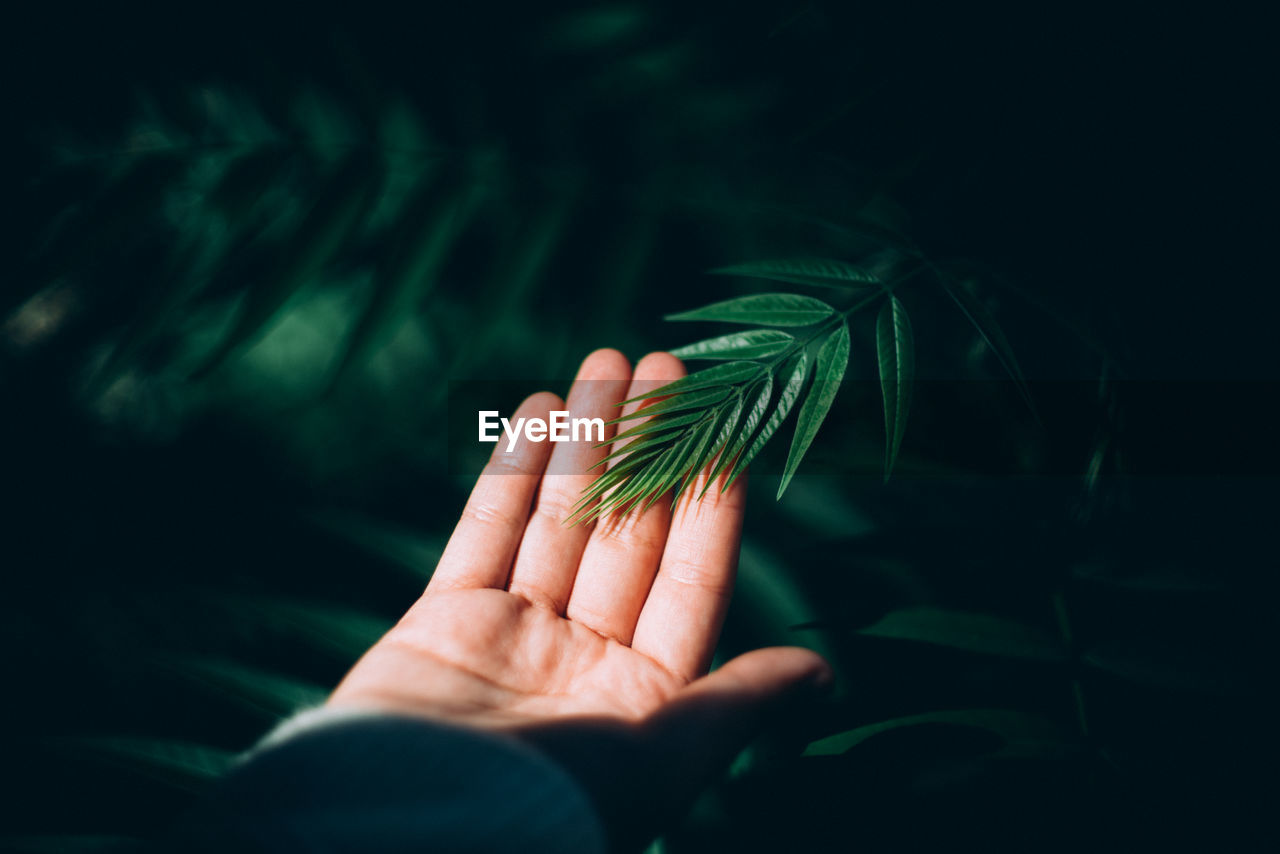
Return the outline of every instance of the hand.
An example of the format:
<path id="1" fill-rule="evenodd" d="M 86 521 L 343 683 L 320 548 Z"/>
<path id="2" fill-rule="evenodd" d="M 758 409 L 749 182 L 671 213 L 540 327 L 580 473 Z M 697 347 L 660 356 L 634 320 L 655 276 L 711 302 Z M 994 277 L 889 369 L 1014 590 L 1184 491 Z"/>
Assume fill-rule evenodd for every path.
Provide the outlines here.
<path id="1" fill-rule="evenodd" d="M 747 653 L 706 676 L 732 591 L 743 518 L 745 478 L 723 493 L 714 485 L 699 502 L 701 483 L 687 491 L 673 511 L 659 501 L 645 513 L 606 518 L 587 526 L 563 524 L 577 498 L 598 473 L 587 471 L 609 450 L 593 448 L 594 442 L 530 442 L 522 438 L 510 453 L 502 440 L 478 481 L 425 593 L 394 628 L 364 656 L 333 694 L 330 703 L 416 715 L 470 727 L 503 730 L 535 744 L 580 778 L 610 825 L 615 844 L 637 845 L 681 808 L 748 740 L 773 708 L 805 687 L 820 687 L 831 680 L 828 665 L 812 651 L 778 647 Z M 634 371 L 618 351 L 600 350 L 585 359 L 566 404 L 545 391 L 526 399 L 514 416 L 548 418 L 550 410 L 570 410 L 570 417 L 614 419 L 618 403 L 685 375 L 681 361 L 662 352 L 643 358 Z"/>

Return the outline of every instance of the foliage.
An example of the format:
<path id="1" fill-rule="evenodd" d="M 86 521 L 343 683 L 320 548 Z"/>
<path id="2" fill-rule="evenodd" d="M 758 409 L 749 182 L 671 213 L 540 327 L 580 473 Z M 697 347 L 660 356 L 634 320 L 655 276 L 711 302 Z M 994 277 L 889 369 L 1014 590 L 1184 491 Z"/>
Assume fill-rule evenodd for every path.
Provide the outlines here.
<path id="1" fill-rule="evenodd" d="M 597 465 L 611 464 L 583 494 L 568 521 L 579 523 L 615 512 L 642 511 L 667 494 L 676 501 L 710 464 L 700 496 L 725 472 L 721 489 L 727 489 L 756 457 L 801 399 L 795 432 L 776 497 L 780 500 L 828 413 L 845 374 L 850 348 L 849 317 L 878 299 L 882 303 L 876 319 L 876 343 L 885 422 L 885 479 L 889 476 L 902 444 L 915 374 L 915 344 L 906 309 L 895 293 L 898 283 L 912 277 L 918 269 L 887 282 L 848 263 L 828 259 L 764 261 L 722 268 L 714 272 L 834 289 L 846 293 L 851 304 L 839 309 L 812 297 L 786 293 L 769 293 L 746 296 L 667 316 L 672 321 L 720 321 L 770 327 L 801 327 L 795 332 L 767 328 L 723 335 L 671 350 L 680 359 L 728 361 L 727 365 L 704 369 L 626 402 L 655 401 L 611 422 L 618 424 L 646 417 L 640 426 L 620 429 L 618 438 L 630 440 Z M 977 302 L 940 278 L 1025 394 L 1025 383 L 1010 347 L 994 318 L 973 308 Z"/>
<path id="2" fill-rule="evenodd" d="M 1136 795 L 1152 809 L 1178 790 L 1168 745 L 1193 769 L 1233 730 L 1190 723 L 1250 705 L 1249 668 L 1225 667 L 1252 625 L 1197 554 L 1157 547 L 1170 523 L 1136 525 L 1114 473 L 1129 451 L 1111 346 L 1061 331 L 1092 327 L 1071 312 L 1102 286 L 1071 278 L 1060 301 L 1045 282 L 1069 259 L 1021 248 L 1008 223 L 1036 218 L 950 187 L 1000 134 L 935 133 L 951 101 L 874 83 L 897 55 L 846 74 L 851 27 L 834 4 L 725 14 L 622 4 L 593 10 L 532 11 L 509 29 L 448 21 L 404 28 L 400 52 L 286 26 L 268 61 L 228 72 L 234 27 L 204 68 L 154 57 L 127 102 L 48 101 L 48 117 L 29 126 L 34 151 L 14 161 L 26 191 L 0 310 L 0 381 L 6 396 L 5 470 L 13 502 L 3 555 L 10 595 L 3 606 L 15 697 L 3 727 L 21 793 L 5 808 L 5 843 L 22 850 L 116 850 L 153 835 L 277 719 L 318 699 L 421 591 L 472 478 L 450 460 L 443 434 L 453 381 L 518 376 L 521 396 L 546 384 L 563 393 L 574 365 L 593 347 L 616 345 L 632 356 L 673 343 L 659 316 L 684 323 L 739 325 L 672 352 L 714 364 L 651 394 L 617 429 L 632 441 L 585 496 L 578 522 L 689 490 L 705 461 L 729 482 L 747 467 L 779 480 L 767 507 L 755 477 L 739 578 L 720 656 L 763 644 L 802 643 L 823 651 L 838 669 L 840 689 L 828 709 L 756 744 L 665 846 L 665 850 L 891 848 L 944 814 L 948 798 L 971 811 L 977 840 L 1023 813 L 1037 841 Z M 1031 397 L 1030 373 L 1105 378 L 1034 398 L 1044 424 L 1024 420 Z M 784 460 L 769 457 L 792 412 L 795 424 Z M 1224 656 L 1185 650 L 1210 637 Z M 985 217 L 994 239 L 966 226 Z"/>

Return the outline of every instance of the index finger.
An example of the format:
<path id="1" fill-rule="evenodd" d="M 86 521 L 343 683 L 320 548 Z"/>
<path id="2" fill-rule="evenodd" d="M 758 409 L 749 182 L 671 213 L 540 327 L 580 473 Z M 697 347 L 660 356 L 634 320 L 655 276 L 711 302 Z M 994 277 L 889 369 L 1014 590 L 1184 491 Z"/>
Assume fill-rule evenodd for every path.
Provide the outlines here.
<path id="1" fill-rule="evenodd" d="M 549 442 L 534 442 L 522 437 L 510 452 L 501 439 L 471 493 L 461 517 L 429 582 L 427 591 L 463 588 L 504 588 L 529 516 L 533 499 L 547 464 L 551 449 Z M 521 418 L 548 418 L 551 411 L 563 409 L 563 401 L 551 392 L 541 392 L 527 398 L 517 409 L 512 421 Z"/>

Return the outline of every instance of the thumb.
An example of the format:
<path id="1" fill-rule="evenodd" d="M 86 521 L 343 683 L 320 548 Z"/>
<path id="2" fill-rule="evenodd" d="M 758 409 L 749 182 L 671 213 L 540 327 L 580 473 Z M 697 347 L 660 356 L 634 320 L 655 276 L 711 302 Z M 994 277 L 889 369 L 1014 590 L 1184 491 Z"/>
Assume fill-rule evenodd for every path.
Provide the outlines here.
<path id="1" fill-rule="evenodd" d="M 691 796 L 713 779 L 771 718 L 796 702 L 815 699 L 829 688 L 834 678 L 830 665 L 819 654 L 799 647 L 773 647 L 750 652 L 729 661 L 716 671 L 693 682 L 646 724 L 649 734 L 667 756 L 678 757 Z"/>

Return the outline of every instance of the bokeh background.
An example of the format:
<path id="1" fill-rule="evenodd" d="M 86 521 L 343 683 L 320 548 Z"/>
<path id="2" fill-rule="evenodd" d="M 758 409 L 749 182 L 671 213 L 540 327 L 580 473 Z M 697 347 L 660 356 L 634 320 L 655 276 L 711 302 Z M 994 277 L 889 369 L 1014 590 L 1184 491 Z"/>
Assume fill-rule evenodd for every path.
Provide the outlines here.
<path id="1" fill-rule="evenodd" d="M 1262 30 L 1247 20 L 1125 10 L 983 14 L 826 2 L 311 5 L 304 11 L 224 4 L 94 8 L 56 4 L 6 13 L 5 253 L 0 298 L 0 464 L 3 475 L 3 846 L 18 851 L 130 851 L 165 830 L 235 756 L 290 711 L 318 701 L 421 591 L 473 480 L 447 435 L 463 388 L 498 396 L 503 409 L 540 387 L 565 392 L 578 362 L 595 347 L 615 346 L 635 359 L 715 330 L 663 323 L 662 315 L 771 286 L 705 271 L 758 258 L 831 257 L 876 269 L 918 257 L 969 289 L 1000 322 L 1029 380 L 1039 419 L 1021 402 L 989 348 L 929 273 L 901 287 L 916 328 L 920 382 L 897 473 L 886 484 L 871 319 L 856 317 L 849 380 L 798 478 L 778 504 L 769 481 L 790 430 L 757 468 L 736 596 L 721 655 L 775 642 L 813 645 L 837 665 L 841 686 L 821 713 L 785 722 L 756 743 L 655 850 L 912 850 L 944 844 L 1145 847 L 1173 840 L 1249 838 L 1266 790 L 1253 727 L 1271 668 L 1263 653 L 1275 619 L 1270 539 L 1276 452 L 1249 424 L 1266 418 L 1276 372 L 1266 355 L 1276 300 L 1251 256 L 1265 242 Z"/>

